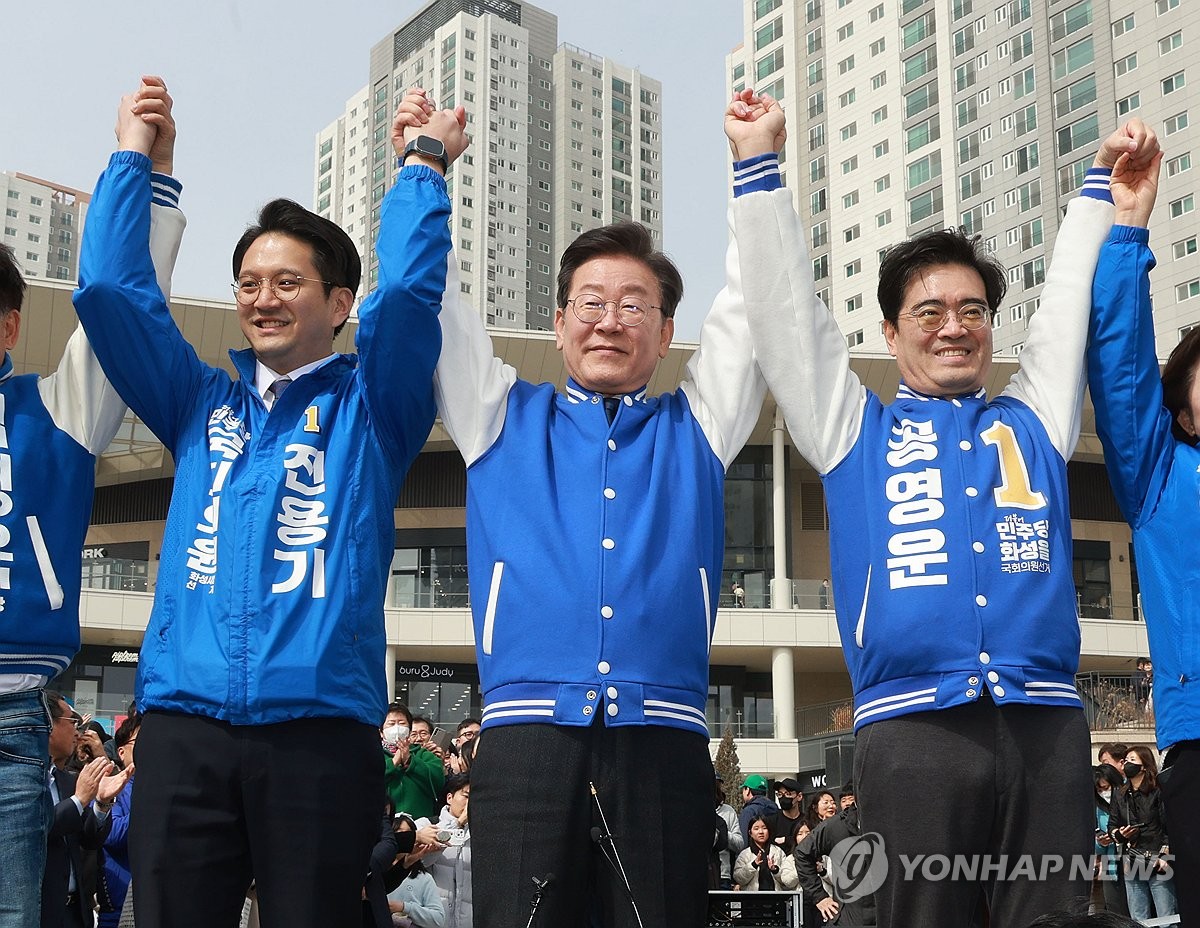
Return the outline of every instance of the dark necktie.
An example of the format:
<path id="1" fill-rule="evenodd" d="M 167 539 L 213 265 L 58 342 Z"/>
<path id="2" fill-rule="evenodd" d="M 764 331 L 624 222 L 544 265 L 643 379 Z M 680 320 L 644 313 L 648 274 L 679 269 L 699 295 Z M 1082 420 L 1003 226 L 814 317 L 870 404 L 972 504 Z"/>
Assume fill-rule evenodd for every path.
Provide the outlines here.
<path id="1" fill-rule="evenodd" d="M 272 394 L 274 398 L 273 403 L 278 401 L 282 396 L 284 392 L 292 382 L 291 377 L 285 376 L 277 379 L 268 387 L 268 392 Z"/>
<path id="2" fill-rule="evenodd" d="M 604 407 L 608 422 L 611 424 L 617 412 L 620 402 L 620 397 L 605 396 L 603 400 Z"/>

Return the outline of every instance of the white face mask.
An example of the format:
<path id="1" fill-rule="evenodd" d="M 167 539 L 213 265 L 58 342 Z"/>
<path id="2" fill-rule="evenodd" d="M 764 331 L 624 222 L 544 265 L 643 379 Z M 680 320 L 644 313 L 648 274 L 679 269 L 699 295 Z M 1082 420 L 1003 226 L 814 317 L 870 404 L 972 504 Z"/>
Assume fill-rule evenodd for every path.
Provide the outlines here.
<path id="1" fill-rule="evenodd" d="M 382 734 L 382 742 L 384 749 L 391 753 L 397 751 L 401 745 L 406 742 L 410 733 L 410 727 L 402 724 L 395 724 L 383 729 Z"/>
<path id="2" fill-rule="evenodd" d="M 1112 791 L 1110 787 L 1110 789 L 1104 790 L 1099 791 L 1099 795 L 1104 801 L 1109 802 L 1111 798 Z"/>

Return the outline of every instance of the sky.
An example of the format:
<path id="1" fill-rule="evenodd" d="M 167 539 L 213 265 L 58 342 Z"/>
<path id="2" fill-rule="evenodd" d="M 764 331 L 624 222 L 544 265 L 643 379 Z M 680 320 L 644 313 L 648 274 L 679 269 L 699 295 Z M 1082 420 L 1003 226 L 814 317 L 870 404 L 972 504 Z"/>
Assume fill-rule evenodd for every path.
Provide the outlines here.
<path id="1" fill-rule="evenodd" d="M 367 82 L 369 48 L 425 5 L 417 0 L 372 3 L 365 0 L 228 0 L 95 3 L 70 0 L 53 6 L 12 0 L 0 6 L 6 80 L 0 99 L 0 171 L 17 171 L 90 191 L 114 146 L 113 124 L 120 95 L 136 89 L 141 73 L 162 74 L 174 98 L 179 131 L 174 172 L 185 186 L 182 204 L 189 221 L 173 284 L 175 295 L 228 300 L 232 246 L 262 203 L 283 195 L 312 206 L 314 134 L 342 114 L 346 100 Z M 683 271 L 686 295 L 677 313 L 677 339 L 694 340 L 711 299 L 723 283 L 729 150 L 722 131 L 725 55 L 742 40 L 742 4 L 734 0 L 697 4 L 691 0 L 579 2 L 575 0 L 546 0 L 538 5 L 558 16 L 558 39 L 642 70 L 663 83 L 664 246 Z"/>

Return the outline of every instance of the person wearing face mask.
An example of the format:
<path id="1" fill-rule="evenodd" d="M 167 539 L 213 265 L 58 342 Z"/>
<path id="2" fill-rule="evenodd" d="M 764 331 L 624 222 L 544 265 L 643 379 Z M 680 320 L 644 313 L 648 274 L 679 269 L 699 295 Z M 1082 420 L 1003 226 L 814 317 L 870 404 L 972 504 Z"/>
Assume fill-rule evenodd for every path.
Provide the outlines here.
<path id="1" fill-rule="evenodd" d="M 776 802 L 779 808 L 771 823 L 771 842 L 781 848 L 785 854 L 790 854 L 795 847 L 794 834 L 796 825 L 803 813 L 803 797 L 801 784 L 793 778 L 786 778 L 775 782 Z"/>
<path id="2" fill-rule="evenodd" d="M 436 818 L 439 808 L 439 798 L 445 782 L 443 763 L 436 755 L 409 741 L 412 725 L 412 714 L 405 704 L 397 701 L 390 704 L 381 733 L 381 739 L 384 755 L 384 774 L 386 791 L 397 812 L 404 812 L 416 818 Z"/>
<path id="3" fill-rule="evenodd" d="M 1157 762 L 1151 749 L 1144 745 L 1133 745 L 1125 757 L 1124 773 L 1126 778 L 1125 786 L 1117 791 L 1111 804 L 1109 830 L 1121 848 L 1127 901 L 1130 916 L 1140 921 L 1177 914 L 1177 904 L 1174 883 L 1169 864 L 1160 858 L 1169 853 L 1162 798 L 1159 788 Z"/>
<path id="4" fill-rule="evenodd" d="M 1123 781 L 1120 771 L 1110 763 L 1101 763 L 1094 768 L 1096 815 L 1096 872 L 1103 891 L 1105 911 L 1128 916 L 1127 905 L 1118 845 L 1110 831 L 1111 810 L 1114 797 Z"/>

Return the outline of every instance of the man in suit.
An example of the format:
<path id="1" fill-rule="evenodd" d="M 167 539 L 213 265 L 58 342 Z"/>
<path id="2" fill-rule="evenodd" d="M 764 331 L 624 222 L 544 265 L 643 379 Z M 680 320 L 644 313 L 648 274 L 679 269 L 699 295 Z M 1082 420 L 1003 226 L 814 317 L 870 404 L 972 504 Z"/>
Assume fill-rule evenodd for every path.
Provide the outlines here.
<path id="1" fill-rule="evenodd" d="M 114 765 L 105 757 L 96 758 L 76 774 L 63 769 L 74 753 L 78 734 L 79 717 L 60 694 L 47 691 L 46 696 L 51 718 L 50 748 L 51 768 L 48 786 L 53 809 L 42 889 L 41 928 L 93 928 L 92 894 L 84 891 L 82 883 L 82 851 L 101 847 L 111 825 L 109 814 L 116 796 L 128 778 L 132 767 L 111 775 Z"/>

